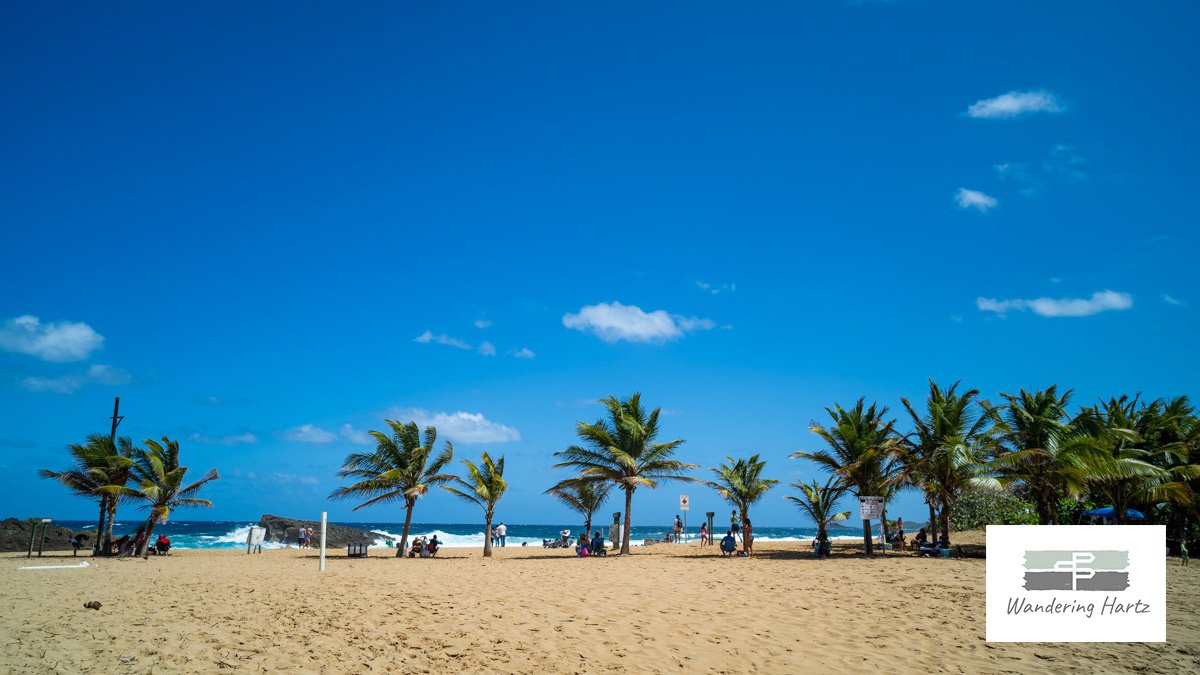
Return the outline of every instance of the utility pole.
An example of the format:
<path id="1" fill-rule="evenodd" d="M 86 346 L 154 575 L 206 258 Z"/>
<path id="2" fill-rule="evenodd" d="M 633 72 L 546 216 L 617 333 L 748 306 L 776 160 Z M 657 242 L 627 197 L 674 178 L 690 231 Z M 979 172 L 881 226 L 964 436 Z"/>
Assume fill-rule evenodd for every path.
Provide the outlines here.
<path id="1" fill-rule="evenodd" d="M 111 418 L 112 420 L 110 439 L 115 444 L 117 428 L 121 421 L 123 421 L 124 417 L 119 415 L 119 408 L 120 396 L 115 397 L 113 414 Z"/>

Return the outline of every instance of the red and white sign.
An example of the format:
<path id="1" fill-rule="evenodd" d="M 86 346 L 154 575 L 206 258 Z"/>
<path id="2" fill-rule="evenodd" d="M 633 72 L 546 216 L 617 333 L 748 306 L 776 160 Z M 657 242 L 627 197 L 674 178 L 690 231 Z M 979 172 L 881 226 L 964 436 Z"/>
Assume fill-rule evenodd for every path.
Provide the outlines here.
<path id="1" fill-rule="evenodd" d="M 680 498 L 680 507 L 679 507 L 681 511 L 688 511 L 690 506 L 690 501 L 688 495 L 681 495 Z"/>

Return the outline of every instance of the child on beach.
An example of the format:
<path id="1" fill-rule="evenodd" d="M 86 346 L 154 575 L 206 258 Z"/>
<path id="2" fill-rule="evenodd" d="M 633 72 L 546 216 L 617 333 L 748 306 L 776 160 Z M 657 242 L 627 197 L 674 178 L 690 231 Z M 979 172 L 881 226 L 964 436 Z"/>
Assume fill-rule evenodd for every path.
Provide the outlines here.
<path id="1" fill-rule="evenodd" d="M 708 545 L 708 540 L 707 527 L 705 523 L 702 523 L 700 530 L 700 546 L 703 547 Z"/>
<path id="2" fill-rule="evenodd" d="M 743 543 L 743 549 L 747 556 L 753 555 L 753 538 L 752 527 L 750 519 L 748 517 L 744 519 L 743 535 L 742 533 Z"/>
<path id="3" fill-rule="evenodd" d="M 1182 566 L 1188 566 L 1189 560 L 1189 555 L 1188 550 L 1186 545 L 1186 541 L 1181 540 L 1180 547 L 1180 554 L 1182 561 Z"/>

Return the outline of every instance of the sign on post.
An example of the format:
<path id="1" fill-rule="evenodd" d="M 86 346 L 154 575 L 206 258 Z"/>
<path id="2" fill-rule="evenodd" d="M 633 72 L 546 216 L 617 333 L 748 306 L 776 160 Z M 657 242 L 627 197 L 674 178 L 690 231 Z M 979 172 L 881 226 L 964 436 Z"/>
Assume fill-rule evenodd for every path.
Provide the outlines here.
<path id="1" fill-rule="evenodd" d="M 861 520 L 880 520 L 882 517 L 883 503 L 883 498 L 879 496 L 859 496 L 860 516 Z"/>
<path id="2" fill-rule="evenodd" d="M 679 507 L 681 511 L 688 511 L 690 506 L 689 496 L 685 495 L 680 495 L 680 505 Z"/>
<path id="3" fill-rule="evenodd" d="M 248 533 L 247 540 L 247 553 L 249 554 L 253 551 L 260 553 L 262 552 L 262 546 L 265 538 L 266 528 L 257 526 L 251 526 Z"/>

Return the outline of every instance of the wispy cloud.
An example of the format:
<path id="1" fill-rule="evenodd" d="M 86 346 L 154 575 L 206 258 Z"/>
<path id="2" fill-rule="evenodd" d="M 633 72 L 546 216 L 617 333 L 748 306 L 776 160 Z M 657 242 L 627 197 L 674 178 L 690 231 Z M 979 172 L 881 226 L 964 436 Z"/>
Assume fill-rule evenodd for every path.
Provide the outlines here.
<path id="1" fill-rule="evenodd" d="M 697 287 L 713 295 L 718 295 L 723 293 L 736 291 L 736 284 L 731 283 L 729 284 L 714 285 L 698 279 L 696 282 Z"/>
<path id="2" fill-rule="evenodd" d="M 444 334 L 434 334 L 428 330 L 417 337 L 413 339 L 414 342 L 428 344 L 432 343 L 451 346 L 461 349 L 467 350 L 471 349 L 471 345 L 460 339 Z"/>
<path id="3" fill-rule="evenodd" d="M 21 386 L 29 391 L 69 394 L 74 392 L 89 384 L 97 384 L 111 386 L 117 386 L 127 384 L 133 381 L 132 375 L 125 370 L 108 365 L 100 364 L 93 364 L 86 370 L 82 372 L 72 373 L 56 377 L 27 377 L 20 381 Z"/>
<path id="4" fill-rule="evenodd" d="M 375 443 L 375 439 L 370 434 L 365 431 L 355 429 L 351 424 L 347 423 L 342 426 L 340 432 L 340 436 L 352 443 L 359 445 L 371 445 Z"/>
<path id="5" fill-rule="evenodd" d="M 484 329 L 489 327 L 493 325 L 493 321 L 483 318 L 479 318 L 474 321 L 474 326 L 479 329 Z"/>
<path id="6" fill-rule="evenodd" d="M 330 443 L 336 440 L 337 435 L 324 429 L 319 428 L 312 424 L 305 424 L 285 430 L 281 433 L 281 437 L 286 441 L 303 443 L 322 444 Z"/>
<path id="7" fill-rule="evenodd" d="M 960 208 L 966 209 L 973 208 L 981 212 L 985 212 L 997 206 L 998 202 L 995 198 L 982 192 L 965 188 L 959 188 L 955 194 L 954 199 Z"/>
<path id="8" fill-rule="evenodd" d="M 6 351 L 27 354 L 52 362 L 70 362 L 84 360 L 103 346 L 104 338 L 84 322 L 41 322 L 37 316 L 23 315 L 5 321 L 0 328 L 0 349 Z"/>
<path id="9" fill-rule="evenodd" d="M 1086 181 L 1089 177 L 1084 170 L 1087 160 L 1074 146 L 1063 144 L 1056 144 L 1044 155 L 1039 164 L 1009 161 L 996 164 L 993 167 L 997 178 L 1003 181 L 1010 181 L 1019 187 L 1019 193 L 1026 197 L 1033 197 L 1043 191 L 1050 182 Z"/>
<path id="10" fill-rule="evenodd" d="M 967 108 L 967 116 L 974 118 L 982 118 L 1001 119 L 1014 118 L 1040 112 L 1057 113 L 1064 111 L 1064 106 L 1054 94 L 1043 90 L 1033 90 L 1029 91 L 1012 91 L 993 98 L 978 100 Z"/>
<path id="11" fill-rule="evenodd" d="M 454 441 L 469 443 L 493 443 L 519 441 L 521 437 L 519 431 L 512 427 L 489 420 L 481 413 L 473 413 L 458 411 L 452 413 L 431 411 L 419 408 L 393 407 L 384 412 L 384 418 L 398 420 L 403 422 L 414 421 L 421 427 L 432 425 L 437 428 L 439 435 Z"/>
<path id="12" fill-rule="evenodd" d="M 531 350 L 527 348 L 521 348 L 521 349 L 512 351 L 511 354 L 513 357 L 523 359 L 531 359 L 535 358 L 536 354 Z"/>
<path id="13" fill-rule="evenodd" d="M 230 446 L 250 444 L 254 444 L 258 442 L 258 438 L 255 434 L 251 433 L 230 434 L 217 436 L 210 436 L 196 432 L 189 435 L 189 440 L 195 442 L 207 445 L 215 445 Z"/>
<path id="14" fill-rule="evenodd" d="M 488 341 L 484 341 L 479 345 L 478 350 L 479 353 L 486 356 L 493 356 L 497 353 L 496 349 L 494 345 Z"/>
<path id="15" fill-rule="evenodd" d="M 284 485 L 316 485 L 320 481 L 315 477 L 282 472 L 274 472 L 264 479 L 273 483 Z"/>
<path id="16" fill-rule="evenodd" d="M 661 343 L 676 339 L 689 332 L 712 329 L 715 325 L 712 320 L 671 314 L 663 310 L 647 312 L 636 306 L 614 302 L 585 306 L 576 313 L 565 314 L 562 320 L 564 327 L 593 334 L 607 342 L 614 343 L 622 340 L 641 343 Z"/>
<path id="17" fill-rule="evenodd" d="M 980 297 L 975 301 L 979 310 L 993 312 L 1001 316 L 1012 311 L 1030 311 L 1044 317 L 1084 317 L 1107 311 L 1120 311 L 1130 309 L 1133 305 L 1133 298 L 1128 293 L 1104 290 L 1092 294 L 1089 298 L 1052 298 L 1044 297 L 1032 299 L 1001 299 Z"/>
<path id="18" fill-rule="evenodd" d="M 1162 296 L 1163 301 L 1171 305 L 1181 305 L 1182 301 L 1168 294 L 1163 293 Z"/>

